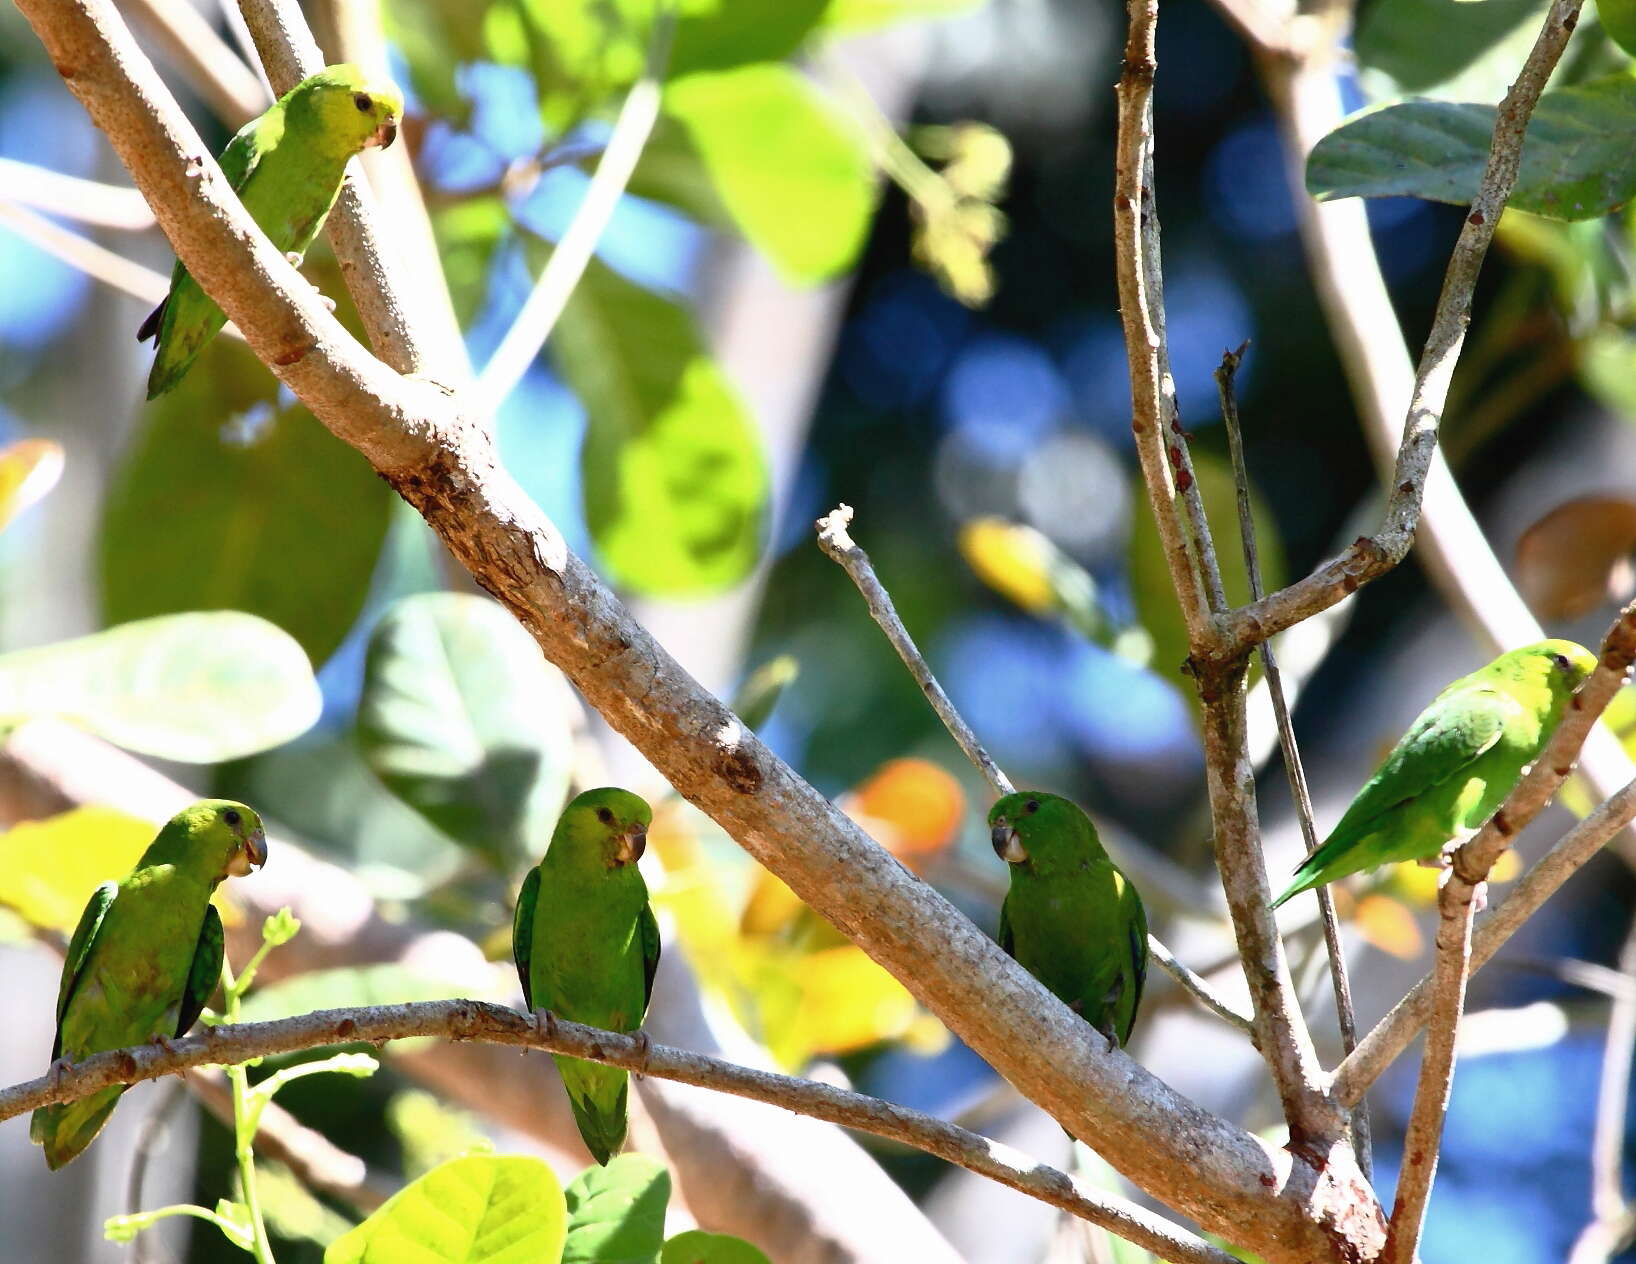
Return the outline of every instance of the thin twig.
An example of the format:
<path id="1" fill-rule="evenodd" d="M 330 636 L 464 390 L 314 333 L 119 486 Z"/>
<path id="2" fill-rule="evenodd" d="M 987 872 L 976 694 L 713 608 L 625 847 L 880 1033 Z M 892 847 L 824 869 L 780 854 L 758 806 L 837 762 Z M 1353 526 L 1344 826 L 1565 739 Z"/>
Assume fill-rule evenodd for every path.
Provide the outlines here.
<path id="1" fill-rule="evenodd" d="M 264 84 L 188 0 L 127 0 L 127 8 L 164 48 L 166 57 L 186 74 L 189 84 L 233 130 L 266 109 L 271 101 Z"/>
<path id="2" fill-rule="evenodd" d="M 1235 480 L 1240 533 L 1251 600 L 1260 600 L 1264 591 L 1235 386 L 1236 374 L 1248 343 L 1225 353 L 1215 373 Z M 1313 855 L 1319 845 L 1310 793 L 1279 669 L 1271 640 L 1261 642 L 1259 650 L 1277 726 L 1281 749 L 1307 856 Z M 1344 1053 L 1349 1055 L 1357 1045 L 1357 1026 L 1344 949 L 1330 888 L 1323 886 L 1316 892 Z M 1364 1179 L 1372 1179 L 1372 1152 L 1367 1104 L 1361 1101 L 1352 1113 L 1353 1142 Z"/>
<path id="3" fill-rule="evenodd" d="M 1181 963 L 1162 942 L 1150 934 L 1148 938 L 1149 957 L 1187 993 L 1205 1008 L 1249 1036 L 1253 1044 L 1256 1039 L 1253 1020 L 1226 1001 L 1204 978 Z"/>
<path id="4" fill-rule="evenodd" d="M 1432 324 L 1415 375 L 1389 487 L 1389 495 L 1382 526 L 1298 582 L 1229 614 L 1223 624 L 1224 653 L 1241 649 L 1270 636 L 1324 608 L 1396 566 L 1407 554 L 1419 523 L 1429 474 L 1437 464 L 1446 476 L 1446 465 L 1438 461 L 1438 430 L 1451 379 L 1469 321 L 1472 296 L 1494 229 L 1516 180 L 1527 123 L 1540 94 L 1563 51 L 1577 19 L 1582 0 L 1555 0 L 1532 50 L 1498 110 L 1485 172 L 1450 258 Z M 1359 338 L 1378 339 L 1377 331 L 1359 331 Z"/>
<path id="5" fill-rule="evenodd" d="M 943 689 L 906 630 L 890 596 L 880 582 L 865 551 L 854 542 L 847 530 L 855 514 L 851 507 L 843 503 L 815 523 L 821 550 L 844 569 L 860 592 L 874 621 L 878 624 L 951 736 L 999 797 L 1014 793 L 1014 786 L 993 761 Z"/>
<path id="6" fill-rule="evenodd" d="M 93 1055 L 72 1066 L 0 1091 L 0 1121 L 50 1103 L 75 1100 L 111 1084 L 131 1084 L 203 1065 L 238 1065 L 250 1059 L 347 1043 L 375 1043 L 425 1036 L 535 1048 L 768 1103 L 923 1150 L 1100 1225 L 1168 1259 L 1211 1264 L 1230 1264 L 1233 1257 L 1130 1201 L 1088 1187 L 997 1142 L 918 1111 L 822 1083 L 748 1068 L 701 1054 L 651 1043 L 644 1035 L 605 1031 L 545 1015 L 538 1021 L 491 1003 L 461 999 L 327 1010 L 266 1022 L 217 1025 L 165 1048 L 152 1043 Z"/>
<path id="7" fill-rule="evenodd" d="M 0 199 L 92 225 L 126 231 L 143 231 L 156 227 L 154 216 L 139 192 L 133 188 L 70 176 L 35 165 L 0 156 Z"/>
<path id="8" fill-rule="evenodd" d="M 627 186 L 659 115 L 661 81 L 668 61 L 675 10 L 668 5 L 656 17 L 644 73 L 629 90 L 582 201 L 568 227 L 550 255 L 526 301 L 478 377 L 475 387 L 476 409 L 493 414 L 517 385 L 546 343 L 585 270 Z"/>
<path id="9" fill-rule="evenodd" d="M 1636 656 L 1636 605 L 1633 601 L 1614 622 L 1602 645 L 1598 666 L 1571 701 L 1563 719 L 1544 750 L 1497 811 L 1471 840 L 1455 851 L 1449 879 L 1473 886 L 1485 880 L 1491 867 L 1558 790 L 1599 716 L 1620 688 Z M 1635 780 L 1609 798 L 1565 837 L 1518 882 L 1507 899 L 1484 923 L 1472 946 L 1472 969 L 1481 966 L 1550 893 L 1636 815 L 1636 784 Z M 1410 1041 L 1432 1011 L 1429 991 L 1433 980 L 1423 979 L 1361 1042 L 1336 1070 L 1331 1092 L 1350 1107 Z"/>
<path id="10" fill-rule="evenodd" d="M 899 617 L 889 594 L 876 574 L 866 552 L 852 539 L 848 529 L 855 512 L 844 503 L 816 522 L 819 543 L 824 553 L 842 567 L 858 588 L 874 621 L 881 628 L 951 736 L 999 797 L 1011 793 L 1015 787 L 984 749 L 975 734 L 936 679 Z M 1254 1038 L 1250 1019 L 1218 995 L 1205 980 L 1182 964 L 1160 940 L 1149 934 L 1149 952 L 1154 962 L 1211 1012 Z"/>

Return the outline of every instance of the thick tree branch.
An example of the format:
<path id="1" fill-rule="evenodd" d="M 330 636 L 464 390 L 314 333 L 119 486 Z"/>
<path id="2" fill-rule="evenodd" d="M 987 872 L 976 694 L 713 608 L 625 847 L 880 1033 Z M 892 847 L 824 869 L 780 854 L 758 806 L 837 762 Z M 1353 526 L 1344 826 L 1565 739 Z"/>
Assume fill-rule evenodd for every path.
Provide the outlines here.
<path id="1" fill-rule="evenodd" d="M 1447 468 L 1438 461 L 1437 436 L 1450 382 L 1469 324 L 1472 295 L 1496 224 L 1515 183 L 1525 131 L 1535 105 L 1575 26 L 1582 0 L 1555 0 L 1532 50 L 1498 110 L 1489 157 L 1479 189 L 1450 258 L 1433 321 L 1409 394 L 1407 419 L 1401 432 L 1382 525 L 1373 536 L 1364 538 L 1302 580 L 1228 615 L 1223 634 L 1229 652 L 1252 645 L 1323 609 L 1394 567 L 1407 555 L 1419 526 L 1428 478 L 1437 466 L 1442 480 Z M 1366 325 L 1351 331 L 1336 321 L 1345 354 L 1347 337 L 1379 342 L 1379 330 Z M 1332 313 L 1349 301 L 1342 295 L 1325 295 Z M 1310 254 L 1319 230 L 1315 220 L 1306 234 Z M 1349 358 L 1374 358 L 1374 350 L 1353 350 Z M 1394 316 L 1385 328 L 1396 328 Z"/>
<path id="2" fill-rule="evenodd" d="M 1000 1073 L 1150 1193 L 1272 1262 L 1309 1264 L 1347 1250 L 1367 1258 L 1381 1241 L 1379 1210 L 1347 1155 L 1297 1158 L 1202 1110 L 1107 1044 L 940 896 L 913 877 L 698 686 L 624 609 L 498 464 L 483 429 L 434 384 L 393 374 L 351 341 L 244 214 L 106 0 L 18 0 L 65 79 L 109 137 L 194 275 L 246 332 L 252 346 L 331 431 L 358 448 L 424 517 L 476 579 L 511 609 L 583 695 L 683 793 L 814 908 L 867 951 Z"/>
<path id="3" fill-rule="evenodd" d="M 644 1036 L 610 1032 L 546 1016 L 538 1023 L 509 1009 L 469 999 L 317 1011 L 288 1019 L 212 1027 L 165 1048 L 151 1044 L 97 1054 L 69 1068 L 59 1065 L 41 1078 L 0 1090 L 0 1121 L 53 1102 L 73 1101 L 112 1084 L 131 1084 L 196 1067 L 242 1063 L 254 1058 L 341 1044 L 374 1043 L 425 1036 L 517 1046 L 573 1055 L 630 1071 L 758 1100 L 924 1150 L 1095 1223 L 1170 1259 L 1210 1264 L 1231 1264 L 1232 1257 L 1132 1202 L 1101 1192 L 994 1141 L 921 1112 L 825 1084 L 739 1066 L 712 1057 L 651 1043 Z"/>

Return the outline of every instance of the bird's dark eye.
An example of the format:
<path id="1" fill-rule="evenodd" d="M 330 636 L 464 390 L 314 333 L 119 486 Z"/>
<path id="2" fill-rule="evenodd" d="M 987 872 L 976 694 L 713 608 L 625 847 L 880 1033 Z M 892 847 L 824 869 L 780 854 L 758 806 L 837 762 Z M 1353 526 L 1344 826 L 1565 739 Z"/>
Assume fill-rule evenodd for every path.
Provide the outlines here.
<path id="1" fill-rule="evenodd" d="M 1556 653 L 1553 657 L 1553 662 L 1557 669 L 1565 673 L 1571 670 L 1571 665 L 1568 659 L 1564 656 Z"/>
<path id="2" fill-rule="evenodd" d="M 372 109 L 373 103 L 371 97 L 365 93 L 359 93 L 354 95 L 353 99 L 356 107 L 360 112 L 367 113 Z"/>
<path id="3" fill-rule="evenodd" d="M 599 821 L 606 825 L 611 825 L 614 820 L 614 816 L 610 809 L 604 807 L 598 809 L 597 814 Z"/>
<path id="4" fill-rule="evenodd" d="M 1029 799 L 1025 805 L 1025 811 L 1029 813 L 1036 813 L 1039 809 L 1040 804 L 1037 800 Z"/>
<path id="5" fill-rule="evenodd" d="M 241 822 L 241 815 L 236 809 L 228 809 L 223 814 L 223 820 L 230 826 L 238 826 Z"/>

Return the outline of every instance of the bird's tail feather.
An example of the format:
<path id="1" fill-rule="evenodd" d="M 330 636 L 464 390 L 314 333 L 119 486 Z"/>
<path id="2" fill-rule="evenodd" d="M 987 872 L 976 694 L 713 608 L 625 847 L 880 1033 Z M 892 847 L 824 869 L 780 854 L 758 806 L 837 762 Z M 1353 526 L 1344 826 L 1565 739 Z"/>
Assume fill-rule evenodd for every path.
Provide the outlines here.
<path id="1" fill-rule="evenodd" d="M 587 1148 L 599 1164 L 604 1164 L 623 1147 L 627 1131 L 628 1075 L 624 1070 L 564 1057 L 557 1057 L 556 1061 L 563 1078 L 576 1123 Z"/>
<path id="2" fill-rule="evenodd" d="M 74 1102 L 53 1104 L 36 1109 L 31 1119 L 30 1139 L 44 1148 L 46 1160 L 51 1170 L 57 1170 L 83 1152 L 107 1121 L 124 1090 L 123 1086 L 113 1086 Z"/>
<path id="3" fill-rule="evenodd" d="M 1271 908 L 1276 909 L 1298 894 L 1324 884 L 1326 880 L 1322 875 L 1336 855 L 1343 849 L 1344 843 L 1333 838 L 1321 845 L 1295 869 L 1293 879 L 1287 889 L 1272 902 Z"/>

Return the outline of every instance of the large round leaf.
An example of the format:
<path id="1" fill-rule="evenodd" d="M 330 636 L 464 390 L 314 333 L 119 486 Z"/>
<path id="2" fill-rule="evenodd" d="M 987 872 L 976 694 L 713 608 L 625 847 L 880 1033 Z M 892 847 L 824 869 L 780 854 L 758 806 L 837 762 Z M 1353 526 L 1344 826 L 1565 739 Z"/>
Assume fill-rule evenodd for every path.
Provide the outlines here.
<path id="1" fill-rule="evenodd" d="M 334 437 L 304 409 L 279 405 L 277 383 L 249 352 L 218 338 L 174 391 L 148 409 L 139 436 L 106 502 L 101 538 L 101 582 L 105 618 L 111 623 L 184 610 L 235 608 L 261 615 L 289 631 L 318 663 L 337 647 L 361 612 L 388 524 L 392 494 L 361 456 Z"/>
<path id="2" fill-rule="evenodd" d="M 385 785 L 449 837 L 486 855 L 502 868 L 543 851 L 566 795 L 575 730 L 583 711 L 559 672 L 546 662 L 534 641 L 509 613 L 488 598 L 456 593 L 425 593 L 406 598 L 387 610 L 370 639 L 356 731 L 367 763 Z"/>
<path id="3" fill-rule="evenodd" d="M 565 1232 L 564 1194 L 547 1163 L 532 1157 L 476 1155 L 448 1161 L 402 1189 L 359 1225 L 333 1242 L 325 1252 L 324 1264 L 552 1264 L 560 1258 Z"/>
<path id="4" fill-rule="evenodd" d="M 235 610 L 159 616 L 80 638 L 0 656 L 0 721 L 52 715 L 83 727 L 126 749 L 172 760 L 207 764 L 243 757 L 280 745 L 304 732 L 318 719 L 322 699 L 305 653 L 288 634 L 265 620 Z"/>

